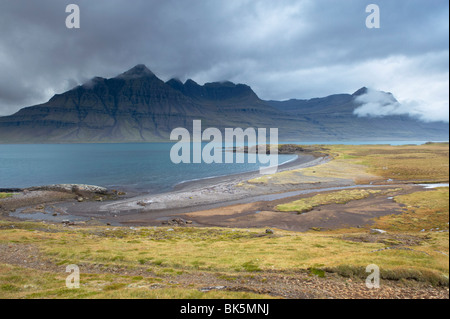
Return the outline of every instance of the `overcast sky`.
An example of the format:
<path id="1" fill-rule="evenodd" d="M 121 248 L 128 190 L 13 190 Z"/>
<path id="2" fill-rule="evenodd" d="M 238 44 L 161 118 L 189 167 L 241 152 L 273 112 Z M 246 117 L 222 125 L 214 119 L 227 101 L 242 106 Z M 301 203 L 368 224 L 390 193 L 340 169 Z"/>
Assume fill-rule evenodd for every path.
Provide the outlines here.
<path id="1" fill-rule="evenodd" d="M 339 93 L 352 93 L 364 85 L 375 90 L 391 91 L 400 103 L 397 110 L 409 113 L 425 120 L 449 120 L 449 5 L 447 0 L 279 0 L 52 0 L 0 0 L 0 115 L 8 115 L 23 107 L 46 102 L 54 93 L 61 93 L 95 76 L 112 77 L 140 63 L 146 64 L 157 76 L 166 81 L 173 77 L 183 80 L 191 78 L 200 83 L 229 80 L 250 85 L 262 99 L 314 98 Z M 69 3 L 79 4 L 81 12 L 81 29 L 67 29 L 65 23 L 68 13 L 64 12 Z M 366 6 L 373 2 L 380 7 L 381 29 L 366 29 Z"/>

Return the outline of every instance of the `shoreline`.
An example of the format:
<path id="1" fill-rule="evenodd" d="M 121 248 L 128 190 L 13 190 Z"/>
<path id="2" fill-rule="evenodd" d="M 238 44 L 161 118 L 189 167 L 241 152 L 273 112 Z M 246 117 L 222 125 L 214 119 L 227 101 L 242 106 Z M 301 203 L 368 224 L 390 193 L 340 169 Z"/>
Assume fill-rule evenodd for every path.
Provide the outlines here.
<path id="1" fill-rule="evenodd" d="M 51 205 L 51 209 L 37 211 L 38 216 L 49 215 L 46 221 L 53 221 L 50 217 L 56 212 L 60 215 L 77 218 L 102 220 L 117 224 L 128 223 L 125 219 L 132 218 L 134 214 L 152 215 L 157 218 L 161 215 L 171 216 L 182 211 L 195 211 L 202 208 L 217 207 L 223 207 L 234 201 L 269 194 L 285 192 L 281 189 L 268 189 L 263 192 L 254 193 L 241 189 L 235 185 L 260 176 L 259 171 L 248 172 L 184 182 L 174 186 L 171 191 L 151 194 L 142 192 L 129 193 L 116 199 L 103 201 L 87 201 L 79 202 L 68 199 L 76 195 L 69 192 L 61 193 L 60 199 L 54 189 L 48 191 L 49 186 L 34 187 L 32 191 L 26 190 L 18 195 L 23 197 L 23 204 L 10 210 L 14 213 L 15 218 L 28 209 L 34 210 L 32 206 L 39 202 L 37 198 L 31 198 L 34 192 L 46 204 Z M 328 162 L 331 158 L 327 156 L 318 157 L 316 154 L 296 152 L 290 154 L 297 155 L 296 159 L 287 162 L 279 166 L 278 172 L 314 166 Z M 117 223 L 110 217 L 119 219 Z M 34 219 L 30 214 L 23 214 Z M 19 203 L 22 198 L 18 198 Z"/>
<path id="2" fill-rule="evenodd" d="M 178 183 L 173 186 L 171 191 L 182 189 L 187 186 L 191 184 L 196 184 L 194 183 L 203 181 L 212 180 L 221 180 L 219 179 L 235 176 L 241 176 L 247 174 L 255 174 L 259 171 L 257 170 L 253 171 L 251 171 L 226 175 L 215 176 L 202 178 L 183 181 Z M 284 170 L 287 168 L 290 163 L 298 163 L 299 158 L 299 154 L 292 154 L 296 156 L 296 158 L 295 158 L 285 162 L 278 165 L 278 171 L 276 172 L 280 172 L 280 167 Z M 307 155 L 302 155 L 305 156 Z"/>
<path id="3" fill-rule="evenodd" d="M 250 179 L 261 176 L 258 172 L 253 171 L 241 174 L 236 174 L 182 183 L 178 185 L 172 190 L 168 192 L 148 194 L 142 194 L 106 203 L 98 203 L 88 202 L 77 205 L 65 205 L 65 208 L 69 214 L 89 216 L 95 215 L 98 217 L 109 214 L 124 216 L 150 214 L 156 217 L 156 215 L 172 215 L 179 212 L 194 211 L 204 207 L 211 207 L 208 205 L 221 206 L 227 206 L 228 203 L 247 198 L 276 193 L 283 192 L 283 189 L 275 189 L 271 188 L 258 192 L 250 191 L 237 187 L 237 185 Z M 298 158 L 294 161 L 287 163 L 279 168 L 278 172 L 314 166 L 328 162 L 330 158 L 326 156 L 322 157 L 318 157 L 311 155 L 303 155 L 299 154 Z"/>
<path id="4" fill-rule="evenodd" d="M 424 189 L 423 185 L 417 185 L 413 183 L 383 179 L 378 176 L 354 171 L 346 175 L 322 175 L 330 166 L 339 171 L 339 160 L 334 165 L 333 158 L 327 150 L 320 146 L 308 147 L 293 145 L 284 145 L 279 154 L 297 155 L 295 159 L 285 162 L 278 167 L 277 173 L 287 173 L 274 176 L 260 174 L 259 170 L 248 172 L 188 181 L 174 185 L 170 191 L 130 193 L 109 197 L 97 194 L 88 195 L 84 200 L 77 200 L 76 193 L 70 192 L 55 194 L 54 189 L 46 187 L 37 188 L 29 194 L 18 194 L 26 199 L 13 210 L 5 210 L 5 203 L 16 200 L 16 196 L 3 200 L 0 204 L 0 212 L 12 219 L 42 220 L 52 223 L 68 221 L 83 224 L 122 226 L 163 226 L 174 220 L 184 221 L 176 226 L 235 227 L 239 228 L 258 227 L 271 227 L 301 231 L 307 230 L 304 225 L 323 224 L 320 220 L 327 220 L 341 214 L 338 219 L 347 220 L 349 225 L 360 226 L 364 221 L 370 223 L 370 217 L 382 216 L 382 214 L 401 212 L 401 207 L 388 198 L 379 198 L 377 202 L 361 201 L 354 204 L 365 203 L 365 206 L 346 213 L 347 206 L 337 206 L 321 218 L 317 219 L 321 211 L 299 217 L 294 212 L 288 213 L 277 212 L 276 206 L 305 197 L 344 190 L 361 189 L 382 191 L 391 188 L 399 188 L 410 191 Z M 300 170 L 322 165 L 329 163 L 325 168 Z M 332 226 L 341 225 L 340 220 L 336 220 Z M 85 185 L 92 189 L 96 186 Z M 404 191 L 396 191 L 397 195 Z"/>
<path id="5" fill-rule="evenodd" d="M 183 190 L 191 188 L 200 187 L 207 187 L 215 184 L 224 182 L 229 181 L 234 181 L 238 179 L 242 181 L 250 179 L 261 175 L 257 169 L 256 171 L 252 171 L 234 174 L 219 176 L 187 181 L 181 182 L 173 186 L 171 191 L 166 193 Z M 296 167 L 307 164 L 319 158 L 313 155 L 301 154 L 292 154 L 298 157 L 279 165 L 277 172 L 280 172 L 292 169 L 296 169 Z M 326 156 L 323 158 L 327 158 Z"/>

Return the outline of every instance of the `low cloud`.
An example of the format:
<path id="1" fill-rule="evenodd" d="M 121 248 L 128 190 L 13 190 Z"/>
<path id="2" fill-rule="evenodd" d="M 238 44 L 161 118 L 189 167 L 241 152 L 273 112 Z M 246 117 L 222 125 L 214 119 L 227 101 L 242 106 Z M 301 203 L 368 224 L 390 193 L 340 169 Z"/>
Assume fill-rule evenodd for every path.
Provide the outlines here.
<path id="1" fill-rule="evenodd" d="M 371 89 L 367 89 L 367 93 L 359 96 L 355 100 L 360 106 L 354 110 L 354 114 L 360 117 L 379 117 L 399 115 L 407 115 L 416 118 L 425 122 L 431 122 L 436 121 L 449 122 L 448 113 L 443 118 L 442 113 L 440 116 L 436 116 L 435 110 L 441 110 L 446 101 L 442 101 L 442 105 L 437 102 L 431 105 L 423 101 L 411 100 L 407 100 L 399 102 L 392 94 L 381 91 Z"/>
<path id="2" fill-rule="evenodd" d="M 392 94 L 380 91 L 373 90 L 371 89 L 367 89 L 367 93 L 357 97 L 355 101 L 362 104 L 361 106 L 354 110 L 354 114 L 362 117 L 369 116 L 379 117 L 384 116 L 406 114 L 408 113 L 407 110 L 402 109 L 402 105 L 396 100 Z"/>

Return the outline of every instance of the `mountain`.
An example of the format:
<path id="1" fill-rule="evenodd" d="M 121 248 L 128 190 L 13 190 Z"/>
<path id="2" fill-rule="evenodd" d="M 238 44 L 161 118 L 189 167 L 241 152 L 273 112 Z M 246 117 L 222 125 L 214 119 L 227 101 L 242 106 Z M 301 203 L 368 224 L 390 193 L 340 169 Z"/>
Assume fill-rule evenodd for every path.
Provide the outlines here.
<path id="1" fill-rule="evenodd" d="M 448 139 L 448 125 L 443 123 L 425 123 L 406 116 L 359 117 L 354 114 L 354 110 L 360 105 L 356 98 L 367 93 L 367 89 L 363 88 L 352 94 L 340 94 L 308 100 L 262 101 L 249 86 L 230 82 L 216 82 L 200 85 L 191 79 L 183 83 L 175 78 L 165 82 L 160 79 L 144 65 L 139 65 L 111 79 L 97 77 L 64 93 L 55 95 L 46 103 L 24 108 L 12 115 L 0 117 L 0 143 L 39 143 L 106 142 L 144 142 L 168 140 L 171 130 L 177 127 L 191 128 L 193 119 L 201 119 L 203 128 L 216 127 L 222 130 L 227 127 L 267 127 L 278 127 L 280 139 L 289 140 L 313 140 L 317 141 L 355 139 L 412 139 L 425 140 Z"/>
<path id="2" fill-rule="evenodd" d="M 360 117 L 355 114 L 355 110 L 363 104 L 357 98 L 369 93 L 367 87 L 363 87 L 352 94 L 336 94 L 321 98 L 315 98 L 307 100 L 303 100 L 293 99 L 285 101 L 267 101 L 268 104 L 281 112 L 289 114 L 294 118 L 300 118 L 305 119 L 310 123 L 314 124 L 315 132 L 316 136 L 320 136 L 319 141 L 323 138 L 327 140 L 374 140 L 385 141 L 398 139 L 399 140 L 428 140 L 441 141 L 448 140 L 449 134 L 449 130 L 448 123 L 440 122 L 427 123 L 406 115 L 395 115 L 379 117 Z M 378 97 L 382 100 L 381 105 L 398 103 L 393 94 L 389 92 L 377 91 Z"/>

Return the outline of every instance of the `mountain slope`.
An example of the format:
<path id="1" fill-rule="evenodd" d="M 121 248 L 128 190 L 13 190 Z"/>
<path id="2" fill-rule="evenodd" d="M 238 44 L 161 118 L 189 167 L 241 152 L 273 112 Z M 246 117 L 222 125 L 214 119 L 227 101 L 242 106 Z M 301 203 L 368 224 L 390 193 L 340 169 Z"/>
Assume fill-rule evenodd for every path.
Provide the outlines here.
<path id="1" fill-rule="evenodd" d="M 85 84 L 62 94 L 56 95 L 50 99 L 47 103 L 22 109 L 14 115 L 0 118 L 0 141 L 37 141 L 44 140 L 60 142 L 94 141 L 148 141 L 166 139 L 171 130 L 176 127 L 191 127 L 193 119 L 202 119 L 207 122 L 212 118 L 216 118 L 221 111 L 214 102 L 206 103 L 201 103 L 166 84 L 155 76 L 152 72 L 142 65 L 138 65 L 132 69 L 112 79 L 106 79 L 97 77 Z M 233 124 L 233 117 L 224 120 L 223 125 Z M 229 105 L 231 110 L 237 104 L 233 101 L 221 105 Z M 218 96 L 218 102 L 224 99 Z M 260 102 L 266 108 L 270 107 Z"/>
<path id="2" fill-rule="evenodd" d="M 96 77 L 84 84 L 62 94 L 55 95 L 46 103 L 25 108 L 10 116 L 0 117 L 0 143 L 81 142 L 144 142 L 168 140 L 171 130 L 177 127 L 191 128 L 193 119 L 201 119 L 203 127 L 216 127 L 222 130 L 227 127 L 278 127 L 280 139 L 321 141 L 351 139 L 414 139 L 425 140 L 448 139 L 448 126 L 444 123 L 426 123 L 404 116 L 388 116 L 380 118 L 354 116 L 354 111 L 359 105 L 355 98 L 366 93 L 367 89 L 363 88 L 352 94 L 340 94 L 308 100 L 270 101 L 262 101 L 248 85 L 225 82 L 207 83 L 203 86 L 190 79 L 184 83 L 175 79 L 163 82 L 144 65 L 138 65 L 133 68 L 111 79 Z"/>
<path id="3" fill-rule="evenodd" d="M 406 115 L 396 115 L 380 117 L 360 117 L 355 114 L 355 110 L 363 104 L 356 99 L 361 96 L 367 94 L 368 90 L 366 87 L 362 87 L 353 94 L 338 94 L 332 95 L 322 98 L 315 98 L 307 100 L 303 100 L 293 99 L 285 101 L 267 101 L 268 104 L 282 112 L 289 114 L 293 117 L 306 119 L 309 123 L 313 123 L 315 127 L 320 133 L 316 133 L 320 140 L 325 135 L 330 136 L 326 139 L 336 140 L 347 139 L 359 140 L 363 139 L 372 140 L 390 140 L 394 139 L 405 140 L 448 140 L 449 131 L 448 127 L 448 123 L 440 122 L 426 123 L 417 119 L 412 118 Z M 398 103 L 394 96 L 390 93 L 382 92 L 376 92 L 385 98 L 382 99 L 392 103 Z"/>

